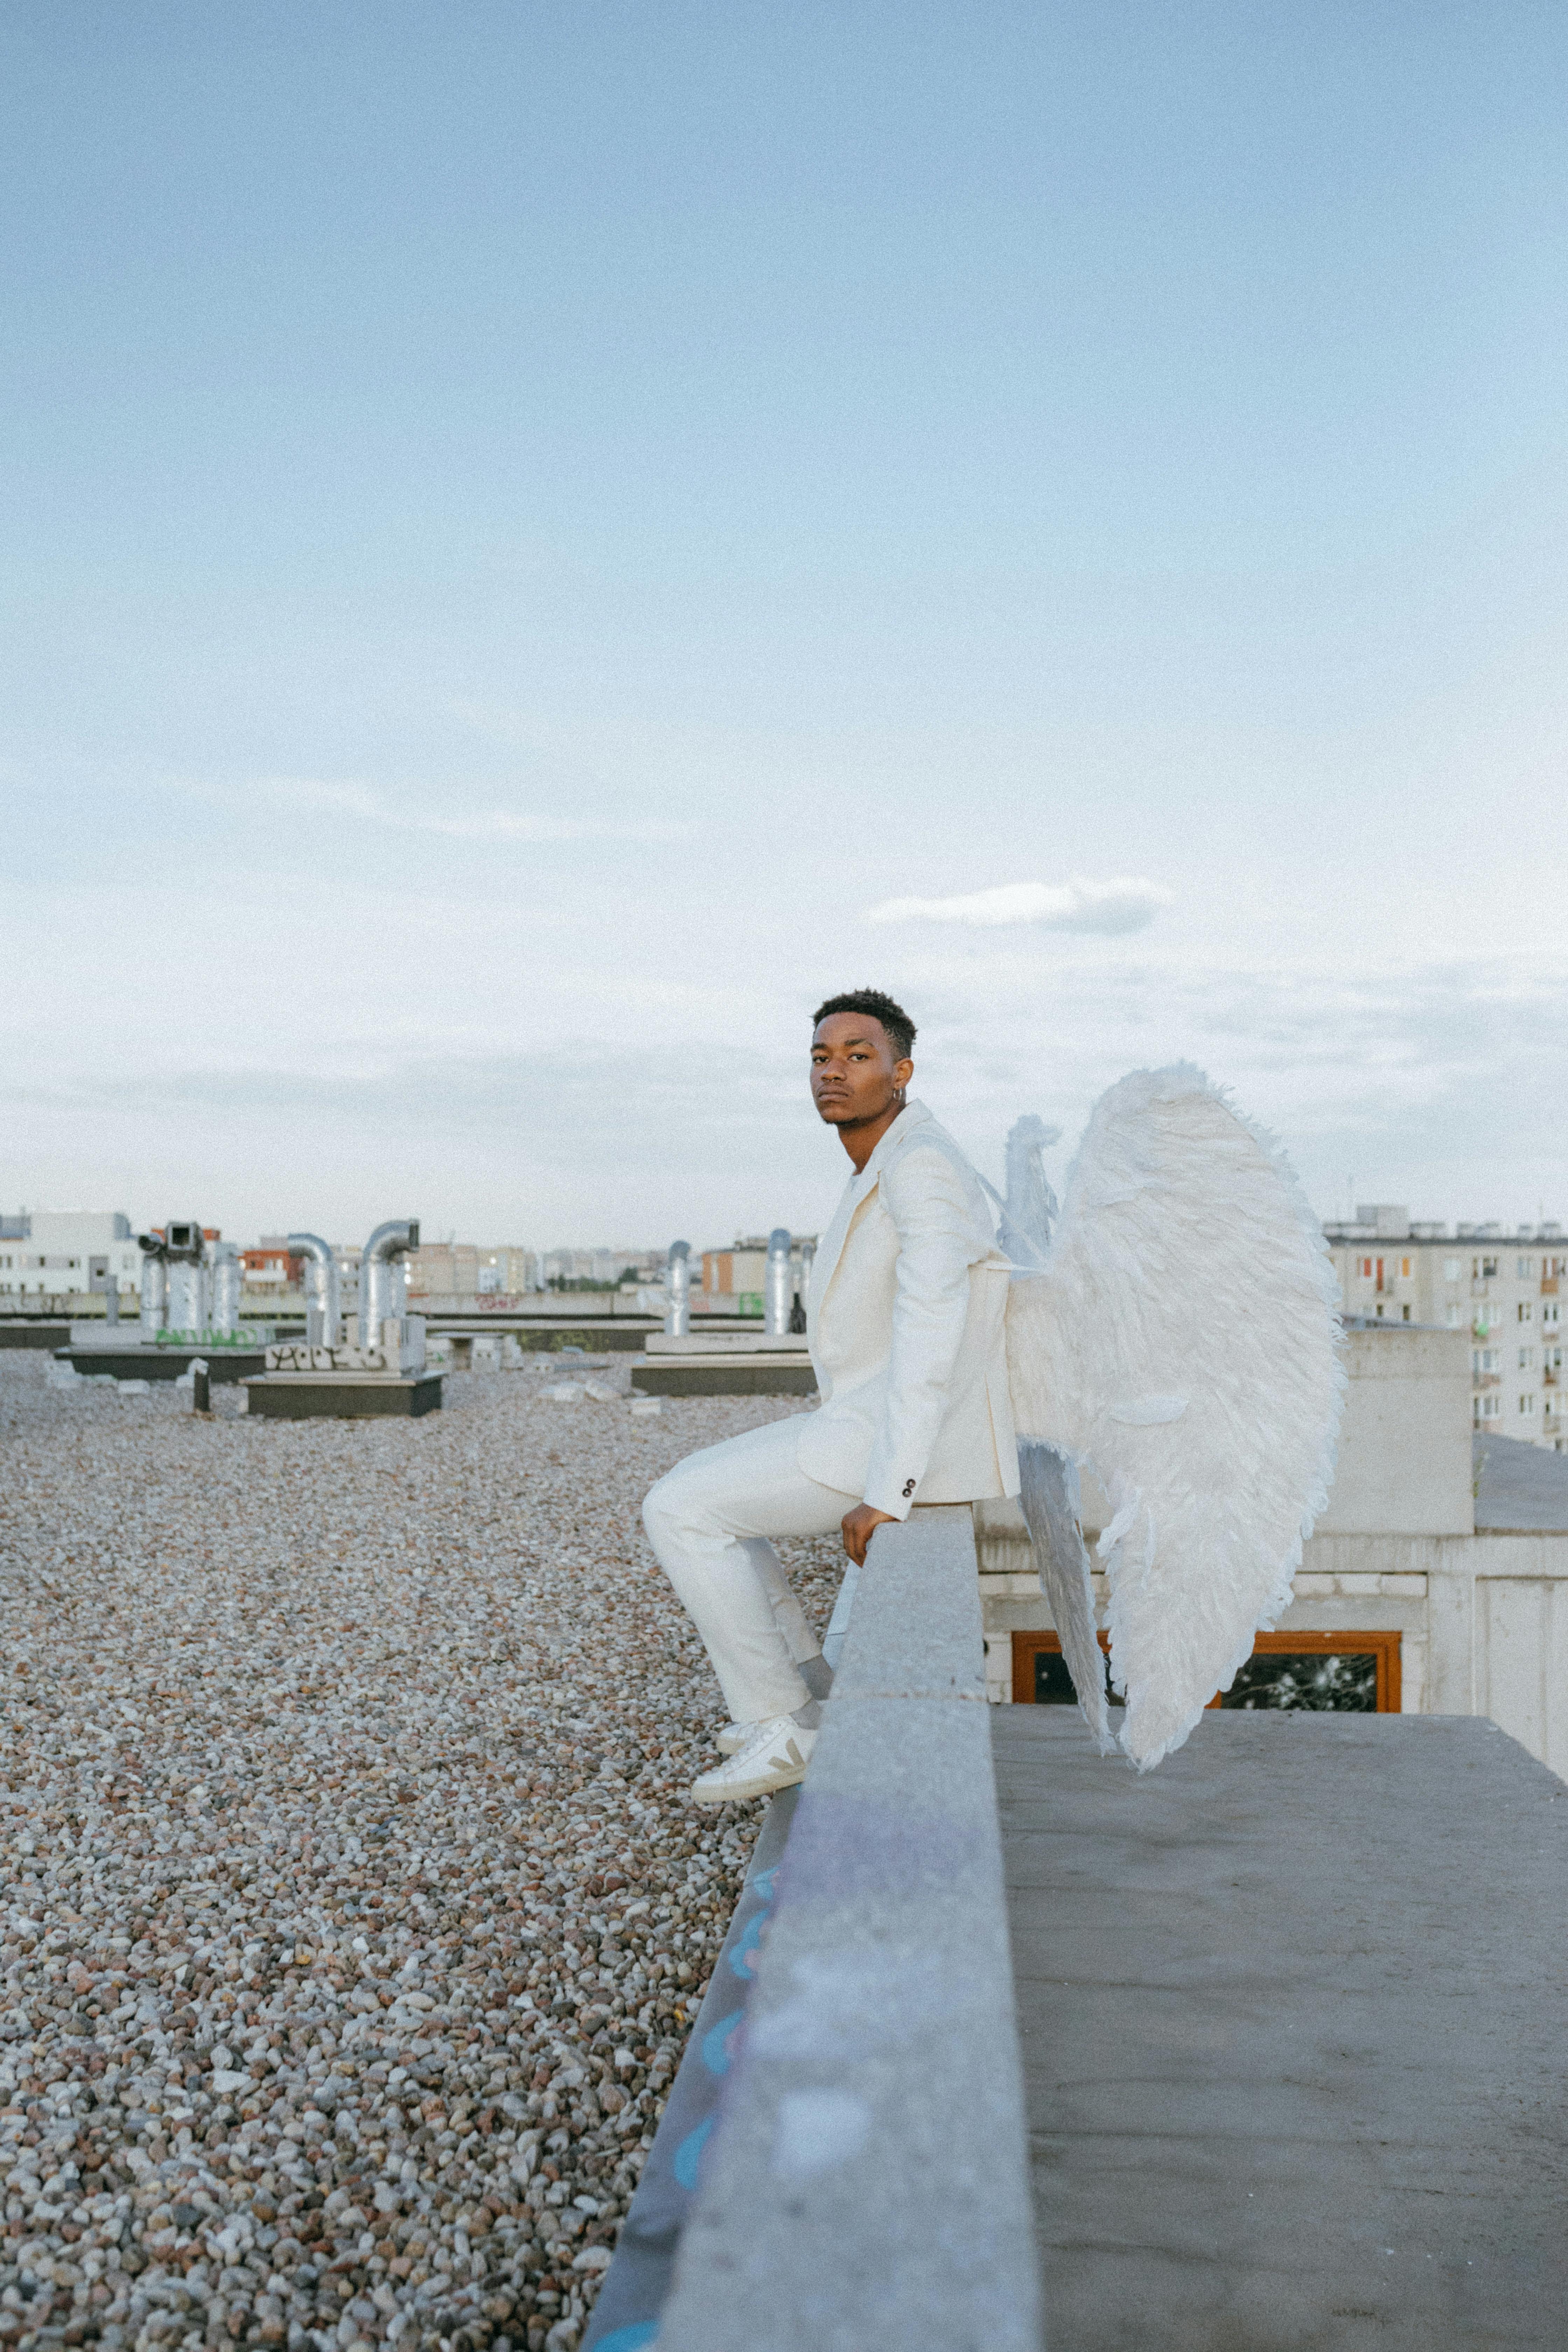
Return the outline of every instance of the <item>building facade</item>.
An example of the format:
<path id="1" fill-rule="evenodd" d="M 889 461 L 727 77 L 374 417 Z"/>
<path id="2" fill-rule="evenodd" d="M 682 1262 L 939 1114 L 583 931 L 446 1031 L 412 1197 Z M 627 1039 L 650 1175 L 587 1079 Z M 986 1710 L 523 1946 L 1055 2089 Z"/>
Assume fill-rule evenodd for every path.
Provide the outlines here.
<path id="1" fill-rule="evenodd" d="M 272 1295 L 302 1289 L 304 1258 L 289 1251 L 286 1236 L 265 1236 L 254 1246 L 239 1253 L 243 1282 L 247 1287 Z"/>
<path id="2" fill-rule="evenodd" d="M 0 1297 L 21 1302 L 25 1297 L 81 1296 L 104 1288 L 112 1277 L 121 1292 L 139 1293 L 142 1256 L 128 1218 L 120 1212 L 30 1212 L 0 1219 Z"/>
<path id="3" fill-rule="evenodd" d="M 1290 1601 L 1271 1632 L 1258 1634 L 1253 1670 L 1284 1658 L 1298 1671 L 1337 1658 L 1377 1662 L 1376 1687 L 1358 1702 L 1364 1711 L 1489 1716 L 1534 1756 L 1568 1780 L 1568 1465 L 1544 1461 L 1523 1446 L 1474 1435 L 1475 1401 L 1468 1334 L 1418 1328 L 1384 1315 L 1347 1334 L 1347 1388 L 1334 1484 L 1302 1554 Z M 1039 1685 L 1037 1660 L 1059 1649 L 1017 1502 L 974 1505 L 989 1698 L 1002 1704 L 1063 1694 Z M 1089 1470 L 1081 1474 L 1082 1522 L 1089 1549 L 1097 1616 L 1103 1624 L 1110 1591 L 1094 1544 L 1112 1515 L 1109 1500 Z M 1278 1693 L 1245 1704 L 1343 1705 L 1321 1696 L 1296 1701 Z M 1537 1303 L 1518 1276 L 1512 1303 Z M 1511 1254 L 1531 1255 L 1515 1235 Z"/>
<path id="4" fill-rule="evenodd" d="M 1324 1230 L 1350 1321 L 1394 1322 L 1468 1331 L 1470 1340 L 1473 1427 L 1560 1451 L 1568 1451 L 1568 1393 L 1564 1390 L 1562 1293 L 1568 1289 L 1568 1236 L 1556 1223 L 1510 1229 L 1497 1224 L 1448 1226 L 1413 1222 L 1402 1204 L 1359 1204 L 1354 1222 L 1327 1223 Z"/>
<path id="5" fill-rule="evenodd" d="M 710 1310 L 742 1316 L 761 1316 L 764 1313 L 768 1236 L 739 1237 L 729 1249 L 704 1251 L 701 1259 L 701 1304 Z M 803 1247 L 816 1248 L 816 1236 L 792 1236 L 791 1292 L 804 1300 L 805 1278 Z"/>

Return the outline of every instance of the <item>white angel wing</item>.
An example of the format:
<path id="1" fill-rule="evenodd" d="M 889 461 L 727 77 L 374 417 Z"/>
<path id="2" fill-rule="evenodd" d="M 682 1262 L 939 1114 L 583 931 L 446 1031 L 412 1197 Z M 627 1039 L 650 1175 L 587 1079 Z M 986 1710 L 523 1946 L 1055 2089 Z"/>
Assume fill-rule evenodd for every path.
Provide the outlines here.
<path id="1" fill-rule="evenodd" d="M 1124 1077 L 1096 1106 L 1067 1182 L 1065 1206 L 1043 1273 L 1014 1278 L 1007 1316 L 1010 1379 L 1023 1461 L 1034 1442 L 1095 1468 L 1115 1512 L 1098 1546 L 1109 1567 L 1111 1681 L 1128 1700 L 1121 1747 L 1144 1769 L 1180 1745 L 1288 1601 L 1304 1537 L 1328 1497 L 1343 1387 L 1336 1284 L 1320 1230 L 1279 1146 L 1235 1110 L 1198 1069 L 1180 1066 Z M 1066 1657 L 1091 1727 L 1103 1739 L 1107 1722 L 1100 1686 L 1087 1558 L 1079 1576 L 1070 1548 L 1049 1578 Z M 1023 1499 L 1042 1556 L 1047 1512 L 1029 1508 L 1028 1483 Z"/>

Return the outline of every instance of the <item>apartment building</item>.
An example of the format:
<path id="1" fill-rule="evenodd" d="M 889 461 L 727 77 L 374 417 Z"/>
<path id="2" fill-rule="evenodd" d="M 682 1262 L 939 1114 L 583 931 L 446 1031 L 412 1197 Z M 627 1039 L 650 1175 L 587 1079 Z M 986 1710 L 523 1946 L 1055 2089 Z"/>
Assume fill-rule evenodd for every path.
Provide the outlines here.
<path id="1" fill-rule="evenodd" d="M 538 1253 L 529 1248 L 507 1245 L 480 1253 L 477 1278 L 479 1295 L 493 1294 L 513 1297 L 521 1297 L 542 1287 Z"/>
<path id="2" fill-rule="evenodd" d="M 286 1236 L 263 1236 L 255 1246 L 239 1251 L 243 1284 L 248 1288 L 272 1293 L 300 1289 L 303 1282 L 303 1257 L 289 1250 Z"/>
<path id="3" fill-rule="evenodd" d="M 409 1297 L 473 1297 L 478 1295 L 480 1251 L 475 1244 L 424 1244 L 406 1257 Z"/>
<path id="4" fill-rule="evenodd" d="M 739 1241 L 729 1250 L 703 1252 L 701 1262 L 701 1288 L 706 1298 L 722 1298 L 734 1314 L 761 1316 L 763 1312 L 766 1261 L 766 1239 L 758 1244 Z"/>
<path id="5" fill-rule="evenodd" d="M 112 1277 L 121 1292 L 138 1292 L 142 1260 L 129 1220 L 121 1212 L 33 1212 L 0 1217 L 0 1298 L 79 1296 L 105 1288 Z"/>
<path id="6" fill-rule="evenodd" d="M 1341 1285 L 1346 1317 L 1469 1330 L 1471 1341 L 1472 1426 L 1559 1451 L 1568 1451 L 1568 1391 L 1564 1387 L 1561 1293 L 1568 1290 L 1568 1235 L 1557 1223 L 1510 1229 L 1498 1225 L 1414 1223 L 1403 1204 L 1358 1204 L 1354 1221 L 1326 1223 L 1324 1232 Z"/>
<path id="7" fill-rule="evenodd" d="M 768 1235 L 739 1237 L 729 1249 L 704 1251 L 701 1259 L 701 1293 L 708 1306 L 734 1314 L 761 1316 L 764 1312 Z M 804 1296 L 805 1279 L 802 1252 L 804 1244 L 815 1249 L 816 1235 L 792 1238 L 792 1293 Z"/>

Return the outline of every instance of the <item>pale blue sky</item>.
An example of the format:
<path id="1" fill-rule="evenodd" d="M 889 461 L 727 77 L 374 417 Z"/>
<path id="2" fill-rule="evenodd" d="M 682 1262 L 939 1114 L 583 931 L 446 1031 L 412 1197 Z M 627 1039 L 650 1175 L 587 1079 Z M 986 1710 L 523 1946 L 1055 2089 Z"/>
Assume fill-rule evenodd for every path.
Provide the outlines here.
<path id="1" fill-rule="evenodd" d="M 2 1201 L 351 1233 L 395 1212 L 479 1239 L 663 1238 L 825 1221 L 843 1165 L 805 1107 L 805 1016 L 827 989 L 869 978 L 903 993 L 923 1031 L 919 1089 L 991 1169 L 1020 1108 L 1077 1129 L 1096 1092 L 1135 1063 L 1193 1055 L 1284 1135 L 1325 1213 L 1354 1189 L 1438 1216 L 1567 1216 L 1563 740 L 1568 19 L 1554 6 L 995 7 L 79 7 L 0 11 L 0 784 Z M 1141 928 L 868 919 L 880 903 L 1076 881 L 1147 883 Z"/>

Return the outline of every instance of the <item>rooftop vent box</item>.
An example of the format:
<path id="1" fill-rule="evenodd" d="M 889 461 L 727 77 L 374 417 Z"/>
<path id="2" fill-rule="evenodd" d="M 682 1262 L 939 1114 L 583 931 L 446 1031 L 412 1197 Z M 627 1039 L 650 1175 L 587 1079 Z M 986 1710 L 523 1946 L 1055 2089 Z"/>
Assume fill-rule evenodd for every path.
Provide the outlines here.
<path id="1" fill-rule="evenodd" d="M 1409 1237 L 1411 1227 L 1410 1213 L 1407 1205 L 1386 1203 L 1357 1203 L 1356 1219 L 1359 1223 L 1373 1228 L 1377 1239 L 1402 1239 Z"/>

